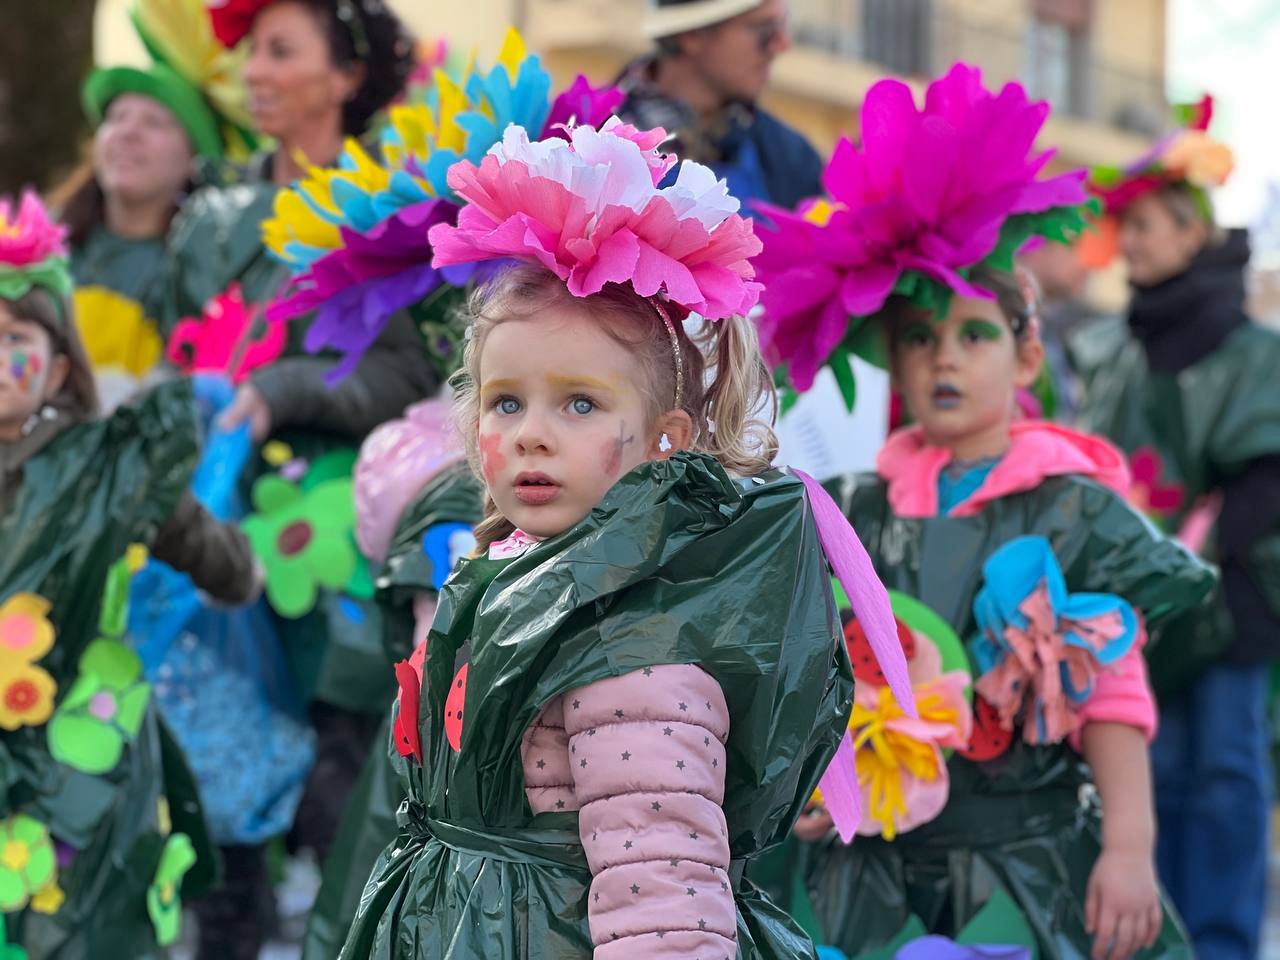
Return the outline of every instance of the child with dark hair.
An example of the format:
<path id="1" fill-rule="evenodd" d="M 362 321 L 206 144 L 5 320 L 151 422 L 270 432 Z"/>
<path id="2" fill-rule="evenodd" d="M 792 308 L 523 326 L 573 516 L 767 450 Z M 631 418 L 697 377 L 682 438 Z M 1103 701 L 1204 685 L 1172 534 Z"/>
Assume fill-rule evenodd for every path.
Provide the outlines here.
<path id="1" fill-rule="evenodd" d="M 5 853 L 0 869 L 0 906 L 6 915 L 8 940 L 38 955 L 160 957 L 177 935 L 183 875 L 202 857 L 197 874 L 206 884 L 214 870 L 195 789 L 180 752 L 158 721 L 138 658 L 123 639 L 130 568 L 122 559 L 135 543 L 193 578 L 197 586 L 222 603 L 245 603 L 255 595 L 258 583 L 249 547 L 240 531 L 214 522 L 187 491 L 198 453 L 198 427 L 189 385 L 165 383 L 135 404 L 99 421 L 93 378 L 70 311 L 71 281 L 61 229 L 50 222 L 35 195 L 26 195 L 18 209 L 0 200 L 0 543 L 0 728 L 0 750 L 6 772 L 0 807 Z"/>
<path id="2" fill-rule="evenodd" d="M 833 836 L 819 804 L 795 832 L 813 843 L 800 857 L 819 937 L 853 957 L 891 955 L 907 940 L 927 934 L 1028 948 L 1046 960 L 1191 956 L 1175 918 L 1163 908 L 1154 869 L 1154 828 L 1147 743 L 1156 731 L 1156 715 L 1142 652 L 1148 633 L 1172 613 L 1194 606 L 1212 588 L 1212 573 L 1179 545 L 1164 539 L 1125 503 L 1129 476 L 1120 453 L 1101 439 L 1019 416 L 1015 395 L 1036 380 L 1044 357 L 1031 279 L 1013 268 L 1013 255 L 1031 237 L 1067 241 L 1083 227 L 1084 172 L 1039 176 L 1048 157 L 1029 152 L 1048 110 L 1014 84 L 988 92 L 977 69 L 960 64 L 930 86 L 920 111 L 905 84 L 885 79 L 867 93 L 863 148 L 840 144 L 824 178 L 833 200 L 798 213 L 771 210 L 777 230 L 761 228 L 765 350 L 804 389 L 822 363 L 847 363 L 844 351 L 858 350 L 887 365 L 915 423 L 890 435 L 872 476 L 845 476 L 830 482 L 889 589 L 921 718 L 905 718 L 884 694 L 883 680 L 866 660 L 862 623 L 851 617 L 845 627 L 858 684 L 850 724 L 867 814 L 849 847 Z"/>

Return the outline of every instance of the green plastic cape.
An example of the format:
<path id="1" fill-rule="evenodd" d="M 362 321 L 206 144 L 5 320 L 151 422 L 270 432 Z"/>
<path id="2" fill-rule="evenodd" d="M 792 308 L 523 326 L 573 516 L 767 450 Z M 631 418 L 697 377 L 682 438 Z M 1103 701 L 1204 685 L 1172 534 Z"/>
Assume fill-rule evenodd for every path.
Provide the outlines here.
<path id="1" fill-rule="evenodd" d="M 424 766 L 399 761 L 408 797 L 399 810 L 400 834 L 379 858 L 341 956 L 347 958 L 587 960 L 592 954 L 585 901 L 591 879 L 573 813 L 532 815 L 525 796 L 520 750 L 521 735 L 544 704 L 569 689 L 660 663 L 697 663 L 721 683 L 731 715 L 724 806 L 732 855 L 740 955 L 756 958 L 812 958 L 813 946 L 800 929 L 741 875 L 747 862 L 785 837 L 837 747 L 852 701 L 852 678 L 823 555 L 801 482 L 782 474 L 736 483 L 706 456 L 681 454 L 665 462 L 644 464 L 620 480 L 584 521 L 514 560 L 465 559 L 445 586 L 429 641 L 420 716 Z M 463 645 L 470 647 L 467 717 L 458 754 L 448 746 L 440 716 Z"/>
<path id="2" fill-rule="evenodd" d="M 837 841 L 800 848 L 798 868 L 805 873 L 822 941 L 844 950 L 852 959 L 872 952 L 892 941 L 915 915 L 930 932 L 955 937 L 999 890 L 1020 906 L 1035 934 L 1041 960 L 1085 960 L 1092 945 L 1084 929 L 1085 885 L 1100 848 L 1100 821 L 1086 765 L 1066 744 L 1032 747 L 1018 737 L 1004 756 L 979 764 L 955 754 L 949 759 L 950 799 L 940 817 L 889 842 L 877 837 L 860 837 L 847 847 Z M 1119 594 L 1144 613 L 1157 636 L 1162 621 L 1195 603 L 1213 587 L 1213 572 L 1178 545 L 1162 537 L 1113 492 L 1077 476 L 1052 478 L 1033 491 L 997 500 L 975 517 L 902 519 L 890 512 L 883 483 L 872 475 L 835 480 L 829 488 L 855 526 L 886 586 L 918 599 L 946 620 L 964 640 L 974 635 L 973 600 L 982 583 L 982 563 L 997 547 L 1019 535 L 1037 535 L 1049 539 L 1071 592 L 1093 591 Z M 1175 920 L 1169 914 L 1157 948 L 1140 956 L 1172 958 L 1193 956 Z"/>
<path id="3" fill-rule="evenodd" d="M 1139 452 L 1159 470 L 1153 486 L 1178 500 L 1176 508 L 1153 511 L 1155 520 L 1169 532 L 1176 532 L 1197 502 L 1257 458 L 1280 454 L 1280 339 L 1274 332 L 1249 324 L 1237 329 L 1214 353 L 1175 376 L 1150 372 L 1143 350 L 1122 319 L 1112 318 L 1090 325 L 1073 337 L 1069 345 L 1072 358 L 1085 383 L 1086 396 L 1080 412 L 1082 427 L 1110 438 L 1132 459 Z M 1166 630 L 1183 636 L 1186 655 L 1180 659 L 1160 658 L 1152 663 L 1152 684 L 1162 699 L 1173 694 L 1230 645 L 1234 629 L 1221 591 L 1215 591 L 1209 602 Z M 1262 533 L 1252 548 L 1248 565 L 1272 608 L 1280 614 L 1280 529 Z M 1205 549 L 1206 558 L 1215 560 L 1217 553 L 1212 535 Z M 1145 473 L 1134 478 L 1140 486 L 1152 486 Z"/>
<path id="4" fill-rule="evenodd" d="M 304 960 L 332 960 L 338 953 L 355 916 L 366 881 L 383 849 L 396 838 L 396 811 L 405 794 L 393 759 L 396 755 L 393 747 L 390 754 L 378 750 L 369 758 L 356 785 L 324 867 L 321 887 L 310 915 L 304 945 Z M 383 570 L 377 577 L 378 601 L 383 613 L 384 641 L 389 675 L 394 663 L 407 659 L 412 651 L 413 625 L 412 598 L 417 593 L 434 594 L 438 575 L 423 548 L 423 536 L 439 523 L 463 523 L 473 526 L 483 517 L 483 487 L 466 465 L 460 463 L 435 477 L 406 510 L 393 539 Z M 376 743 L 388 745 L 390 734 L 389 714 Z"/>
<path id="5" fill-rule="evenodd" d="M 21 485 L 4 493 L 0 532 L 0 603 L 18 593 L 35 593 L 52 603 L 48 617 L 57 634 L 52 650 L 38 662 L 58 683 L 58 703 L 75 682 L 81 653 L 98 637 L 108 571 L 132 542 L 147 542 L 174 509 L 191 476 L 197 457 L 197 422 L 189 385 L 171 382 L 108 419 L 69 427 L 23 465 Z M 78 849 L 73 862 L 58 874 L 67 899 L 55 915 L 26 910 L 6 917 L 9 938 L 25 946 L 32 957 L 56 956 L 65 960 L 106 957 L 157 958 L 165 955 L 156 943 L 145 900 L 163 850 L 163 806 L 174 830 L 189 834 L 201 852 L 202 865 L 187 875 L 186 891 L 210 884 L 213 866 L 194 783 L 179 750 L 149 706 L 136 737 L 126 745 L 117 766 L 105 774 L 88 774 L 56 762 L 48 751 L 47 724 L 0 733 L 0 815 L 27 814 L 45 825 L 52 836 Z"/>

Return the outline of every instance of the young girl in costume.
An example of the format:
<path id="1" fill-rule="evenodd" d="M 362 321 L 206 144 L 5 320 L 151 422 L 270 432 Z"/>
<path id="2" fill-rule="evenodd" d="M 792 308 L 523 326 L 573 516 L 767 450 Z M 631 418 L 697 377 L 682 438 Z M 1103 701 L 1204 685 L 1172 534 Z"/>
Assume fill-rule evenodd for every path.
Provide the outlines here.
<path id="1" fill-rule="evenodd" d="M 1128 457 L 1135 481 L 1132 501 L 1156 522 L 1220 565 L 1223 580 L 1210 605 L 1185 624 L 1193 644 L 1179 660 L 1157 663 L 1152 673 L 1162 710 L 1162 730 L 1152 749 L 1159 817 L 1159 871 L 1202 960 L 1240 960 L 1258 955 L 1265 912 L 1272 793 L 1267 712 L 1273 665 L 1280 654 L 1280 393 L 1274 374 L 1280 362 L 1280 334 L 1252 323 L 1244 308 L 1249 245 L 1245 231 L 1215 228 L 1208 190 L 1222 184 L 1233 166 L 1230 150 L 1207 134 L 1212 102 L 1207 98 L 1186 113 L 1188 122 L 1125 170 L 1096 171 L 1091 184 L 1108 208 L 1100 236 L 1112 238 L 1126 262 L 1133 293 L 1127 317 L 1088 326 L 1071 343 L 1086 384 L 1083 422 L 1116 442 Z"/>
<path id="2" fill-rule="evenodd" d="M 819 536 L 824 538 L 873 635 L 905 700 L 905 674 L 883 594 L 860 558 L 850 530 L 820 488 L 769 468 L 773 444 L 768 426 L 753 419 L 770 387 L 750 329 L 740 317 L 758 298 L 746 258 L 759 247 L 733 201 L 705 168 L 686 163 L 673 188 L 655 188 L 674 161 L 655 150 L 666 134 L 611 122 L 535 143 L 513 125 L 480 164 L 455 164 L 448 182 L 467 202 L 457 222 L 430 231 L 438 265 L 502 258 L 517 260 L 476 297 L 457 401 L 461 433 L 489 499 L 476 550 L 443 585 L 420 673 L 403 669 L 396 731 L 403 788 L 399 835 L 378 860 L 342 953 L 345 958 L 807 957 L 812 949 L 803 935 L 742 876 L 748 860 L 783 836 L 840 744 L 852 692 Z M 834 795 L 854 798 L 848 750 L 823 781 Z M 709 320 L 705 355 L 679 322 L 692 309 Z"/>
<path id="3" fill-rule="evenodd" d="M 1157 721 L 1141 652 L 1148 629 L 1202 599 L 1213 575 L 1177 544 L 1165 540 L 1124 502 L 1129 478 L 1121 455 L 1101 439 L 1015 416 L 1015 392 L 1035 380 L 1043 358 L 1030 280 L 1014 272 L 1012 257 L 1032 236 L 1065 241 L 1082 226 L 1083 172 L 1039 178 L 1048 155 L 1028 153 L 1048 111 L 1013 84 L 989 93 L 976 69 L 959 64 L 929 87 L 923 111 L 900 81 L 884 80 L 867 93 L 863 147 L 840 144 L 824 176 L 832 199 L 798 214 L 771 209 L 777 231 L 762 229 L 766 352 L 804 390 L 822 363 L 847 362 L 841 352 L 856 349 L 887 363 L 916 425 L 892 434 L 879 457 L 876 476 L 845 476 L 832 484 L 891 593 L 921 719 L 905 719 L 885 695 L 856 619 L 846 630 L 859 684 L 850 723 L 868 815 L 851 847 L 830 836 L 820 810 L 796 830 L 812 841 L 806 879 L 821 938 L 857 958 L 931 932 L 971 943 L 1023 944 L 1048 960 L 1192 956 L 1157 889 L 1147 744 Z"/>
<path id="4" fill-rule="evenodd" d="M 196 585 L 221 602 L 244 603 L 257 591 L 252 557 L 242 533 L 214 522 L 187 492 L 197 454 L 197 422 L 189 385 L 169 383 L 99 421 L 93 377 L 70 310 L 71 279 L 62 235 L 32 194 L 17 207 L 0 200 L 0 544 L 0 665 L 0 753 L 6 773 L 0 813 L 0 901 L 9 940 L 33 957 L 68 956 L 160 957 L 177 936 L 181 907 L 178 892 L 205 839 L 196 792 L 179 751 L 157 721 L 138 658 L 123 641 L 130 567 L 119 560 L 135 542 L 149 546 L 151 554 L 192 575 Z M 207 858 L 198 871 L 207 882 L 214 864 Z"/>

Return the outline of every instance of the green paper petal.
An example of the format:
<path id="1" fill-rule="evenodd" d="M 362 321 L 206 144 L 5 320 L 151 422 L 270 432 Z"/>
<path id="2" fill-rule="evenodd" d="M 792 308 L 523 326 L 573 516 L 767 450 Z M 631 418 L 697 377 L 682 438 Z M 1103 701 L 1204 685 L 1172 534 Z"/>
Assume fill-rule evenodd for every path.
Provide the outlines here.
<path id="1" fill-rule="evenodd" d="M 181 898 L 175 895 L 173 899 L 166 903 L 159 888 L 153 886 L 147 890 L 146 898 L 148 914 L 152 923 L 157 942 L 162 947 L 169 947 L 178 940 L 181 930 Z"/>
<path id="2" fill-rule="evenodd" d="M 117 638 L 123 635 L 127 626 L 128 604 L 131 576 L 126 559 L 122 558 L 110 567 L 106 580 L 99 623 L 100 632 L 107 637 Z"/>
<path id="3" fill-rule="evenodd" d="M 142 665 L 136 653 L 120 641 L 103 638 L 91 643 L 82 656 L 79 665 L 81 673 L 98 677 L 103 687 L 116 692 L 122 692 L 137 681 L 141 675 Z"/>
<path id="4" fill-rule="evenodd" d="M 241 530 L 249 541 L 253 553 L 264 565 L 268 580 L 272 575 L 272 568 L 281 558 L 276 545 L 279 534 L 285 525 L 274 518 L 250 517 L 241 524 Z"/>
<path id="5" fill-rule="evenodd" d="M 317 536 L 303 555 L 315 581 L 331 589 L 338 590 L 342 589 L 355 573 L 357 556 L 354 546 L 344 536 Z"/>
<path id="6" fill-rule="evenodd" d="M 197 857 L 193 844 L 185 834 L 177 833 L 169 836 L 157 867 L 155 879 L 147 892 L 147 909 L 156 934 L 157 942 L 162 946 L 171 946 L 179 937 L 181 925 L 181 899 L 178 894 L 183 876 L 195 864 Z M 173 887 L 171 899 L 165 900 L 163 888 L 166 883 Z"/>
<path id="7" fill-rule="evenodd" d="M 150 685 L 141 682 L 120 695 L 115 723 L 123 732 L 127 741 L 131 742 L 136 737 L 144 719 L 151 692 Z"/>
<path id="8" fill-rule="evenodd" d="M 258 479 L 252 487 L 251 497 L 255 512 L 262 515 L 274 514 L 300 501 L 303 496 L 302 490 L 296 485 L 275 474 L 268 474 Z"/>
<path id="9" fill-rule="evenodd" d="M 317 597 L 316 581 L 308 565 L 302 562 L 278 563 L 268 574 L 266 582 L 266 594 L 269 603 L 278 614 L 289 619 L 297 619 L 314 609 Z"/>
<path id="10" fill-rule="evenodd" d="M 350 479 L 330 481 L 312 491 L 307 497 L 304 516 L 319 530 L 348 531 L 354 527 L 355 519 L 354 486 Z"/>
<path id="11" fill-rule="evenodd" d="M 30 859 L 23 872 L 29 893 L 34 894 L 44 889 L 50 882 L 56 878 L 56 856 L 51 842 L 46 835 L 43 842 L 37 845 L 32 845 L 30 851 Z"/>
<path id="12" fill-rule="evenodd" d="M 182 833 L 174 833 L 167 840 L 156 871 L 156 883 L 170 882 L 176 884 L 180 883 L 184 876 L 197 861 L 197 855 L 194 845 L 189 837 Z"/>
<path id="13" fill-rule="evenodd" d="M 357 451 L 350 449 L 330 451 L 314 460 L 310 468 L 301 481 L 301 490 L 309 492 L 328 482 L 341 479 L 351 480 L 357 457 Z"/>
<path id="14" fill-rule="evenodd" d="M 103 685 L 97 675 L 86 675 L 78 677 L 57 708 L 57 713 L 81 711 L 88 705 L 92 698 L 99 690 L 103 689 Z"/>
<path id="15" fill-rule="evenodd" d="M 17 814 L 10 819 L 6 833 L 5 839 L 11 838 L 32 847 L 48 840 L 48 832 L 46 827 L 38 820 L 26 814 Z"/>
<path id="16" fill-rule="evenodd" d="M 48 741 L 50 752 L 54 759 L 84 773 L 99 774 L 110 772 L 119 762 L 123 747 L 123 740 L 120 733 L 112 726 L 90 716 L 60 711 L 54 715 L 48 727 Z"/>
<path id="17" fill-rule="evenodd" d="M 6 912 L 12 912 L 22 908 L 27 902 L 28 894 L 25 882 L 19 874 L 6 868 L 0 867 L 0 911 Z"/>
<path id="18" fill-rule="evenodd" d="M 368 563 L 363 556 L 357 555 L 355 570 L 350 579 L 340 588 L 350 595 L 360 599 L 369 600 L 374 599 L 375 587 Z"/>

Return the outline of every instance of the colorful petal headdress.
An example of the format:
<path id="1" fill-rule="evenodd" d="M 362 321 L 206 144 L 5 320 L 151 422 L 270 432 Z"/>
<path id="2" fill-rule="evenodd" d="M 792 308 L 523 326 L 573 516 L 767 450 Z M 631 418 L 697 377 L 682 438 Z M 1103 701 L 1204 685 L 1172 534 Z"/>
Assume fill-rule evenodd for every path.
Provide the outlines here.
<path id="1" fill-rule="evenodd" d="M 186 129 L 198 154 L 216 162 L 228 155 L 234 159 L 246 158 L 256 146 L 242 73 L 248 49 L 229 50 L 217 41 L 203 0 L 137 0 L 129 12 L 136 31 L 155 63 L 148 68 L 120 67 L 95 70 L 87 80 L 82 94 L 86 113 L 94 124 L 100 123 L 111 100 L 123 93 L 134 92 L 156 99 L 168 106 Z"/>
<path id="2" fill-rule="evenodd" d="M 1117 253 L 1117 217 L 1127 207 L 1143 195 L 1173 184 L 1187 185 L 1205 220 L 1213 219 L 1209 191 L 1224 185 L 1234 168 L 1234 155 L 1228 146 L 1206 133 L 1213 117 L 1213 97 L 1206 94 L 1198 103 L 1174 106 L 1173 115 L 1177 128 L 1157 141 L 1146 153 L 1125 167 L 1094 167 L 1090 174 L 1089 189 L 1103 202 L 1104 214 L 1095 233 L 1085 244 L 1081 256 L 1088 266 L 1105 267 Z"/>
<path id="3" fill-rule="evenodd" d="M 216 38 L 227 49 L 235 48 L 251 31 L 254 20 L 260 11 L 275 2 L 275 0 L 207 0 L 208 15 Z M 350 32 L 357 59 L 367 60 L 369 56 L 369 41 L 359 0 L 334 0 L 335 12 L 338 18 Z"/>
<path id="4" fill-rule="evenodd" d="M 35 193 L 29 190 L 24 192 L 16 208 L 10 197 L 0 197 L 0 299 L 18 300 L 36 287 L 41 287 L 53 294 L 61 315 L 63 300 L 72 293 L 73 287 L 65 241 L 67 229 L 53 221 Z"/>
<path id="5" fill-rule="evenodd" d="M 594 91 L 582 77 L 553 105 L 550 101 L 551 80 L 537 56 L 528 53 L 518 31 L 508 31 L 498 63 L 487 73 L 470 64 L 461 83 L 438 70 L 425 102 L 392 107 L 375 157 L 350 139 L 335 169 L 308 168 L 308 177 L 277 197 L 274 217 L 263 225 L 264 240 L 271 253 L 289 266 L 294 275 L 282 298 L 268 309 L 268 319 L 283 320 L 318 311 L 304 343 L 307 351 L 338 350 L 344 357 L 331 376 L 334 381 L 350 373 L 396 311 L 408 308 L 415 314 L 431 352 L 447 373 L 461 362 L 461 334 L 437 307 L 437 297 L 466 285 L 477 271 L 475 263 L 434 264 L 430 230 L 455 223 L 463 200 L 449 185 L 448 168 L 461 161 L 479 162 L 508 126 L 544 131 L 551 116 L 597 122 L 617 102 L 611 91 Z"/>
<path id="6" fill-rule="evenodd" d="M 1040 176 L 1055 151 L 1036 152 L 1033 145 L 1050 111 L 1047 103 L 1030 101 L 1022 85 L 1012 82 L 997 93 L 984 88 L 979 68 L 958 64 L 928 87 L 923 109 L 917 109 L 910 87 L 895 79 L 880 80 L 868 92 L 861 112 L 862 148 L 845 139 L 838 145 L 822 179 L 830 198 L 810 201 L 794 212 L 761 204 L 772 224 L 757 225 L 764 251 L 753 261 L 765 288 L 760 330 L 767 359 L 782 366 L 795 390 L 808 390 L 821 366 L 850 353 L 884 364 L 881 333 L 865 321 L 879 314 L 892 294 L 901 295 L 939 317 L 946 313 L 952 294 L 991 300 L 994 294 L 969 282 L 970 271 L 979 266 L 1012 271 L 1014 255 L 1033 237 L 1069 243 L 1085 226 L 1085 170 L 1049 177 Z"/>

